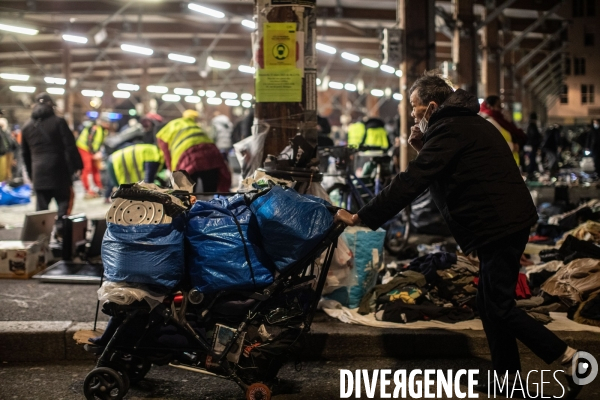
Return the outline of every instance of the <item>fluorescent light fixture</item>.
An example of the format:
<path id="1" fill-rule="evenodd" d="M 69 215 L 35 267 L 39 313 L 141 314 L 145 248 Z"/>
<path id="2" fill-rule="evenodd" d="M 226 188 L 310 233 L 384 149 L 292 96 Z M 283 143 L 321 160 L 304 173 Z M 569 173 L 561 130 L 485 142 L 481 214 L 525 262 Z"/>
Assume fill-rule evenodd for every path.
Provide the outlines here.
<path id="1" fill-rule="evenodd" d="M 210 57 L 209 57 L 207 61 L 208 65 L 213 68 L 222 69 L 229 69 L 231 66 L 231 64 L 227 62 L 215 60 Z"/>
<path id="2" fill-rule="evenodd" d="M 72 42 L 82 44 L 86 44 L 88 41 L 87 37 L 75 35 L 65 34 L 62 35 L 63 40 L 70 42 Z"/>
<path id="3" fill-rule="evenodd" d="M 246 19 L 245 19 L 243 20 L 242 20 L 241 24 L 246 27 L 252 29 L 256 29 L 256 24 L 254 21 Z"/>
<path id="4" fill-rule="evenodd" d="M 139 85 L 126 83 L 118 83 L 117 86 L 118 89 L 128 91 L 138 91 L 139 89 Z"/>
<path id="5" fill-rule="evenodd" d="M 126 99 L 130 97 L 130 92 L 126 91 L 113 91 L 113 97 L 117 98 L 121 98 Z"/>
<path id="6" fill-rule="evenodd" d="M 62 78 L 49 77 L 45 77 L 44 80 L 46 83 L 50 84 L 54 84 L 63 85 L 66 83 L 66 79 Z"/>
<path id="7" fill-rule="evenodd" d="M 218 105 L 222 104 L 223 100 L 222 99 L 213 97 L 214 98 L 209 98 L 207 99 L 207 103 L 213 105 Z"/>
<path id="8" fill-rule="evenodd" d="M 121 47 L 122 50 L 128 52 L 145 55 L 151 55 L 153 54 L 153 50 L 149 48 L 134 45 L 126 44 L 122 44 Z"/>
<path id="9" fill-rule="evenodd" d="M 224 18 L 225 16 L 226 15 L 222 12 L 215 10 L 202 6 L 193 3 L 189 3 L 188 6 L 189 9 L 207 15 L 217 18 Z"/>
<path id="10" fill-rule="evenodd" d="M 388 65 L 381 65 L 380 68 L 382 71 L 387 73 L 394 74 L 396 70 L 392 67 Z"/>
<path id="11" fill-rule="evenodd" d="M 356 91 L 357 89 L 356 85 L 351 83 L 347 83 L 344 85 L 344 89 L 348 91 Z"/>
<path id="12" fill-rule="evenodd" d="M 10 86 L 9 89 L 14 92 L 21 92 L 30 93 L 34 93 L 36 89 L 36 87 L 28 86 Z"/>
<path id="13" fill-rule="evenodd" d="M 175 61 L 192 64 L 196 62 L 196 58 L 195 58 L 191 56 L 182 55 L 174 53 L 169 53 L 168 56 L 169 59 Z"/>
<path id="14" fill-rule="evenodd" d="M 244 108 L 248 108 L 252 107 L 252 103 L 249 101 L 244 101 L 241 103 Z"/>
<path id="15" fill-rule="evenodd" d="M 372 89 L 370 93 L 374 96 L 377 97 L 382 97 L 384 95 L 384 91 L 379 89 Z"/>
<path id="16" fill-rule="evenodd" d="M 239 100 L 230 99 L 226 99 L 228 100 L 225 100 L 225 104 L 228 106 L 236 107 L 241 105 L 239 104 L 241 104 Z"/>
<path id="17" fill-rule="evenodd" d="M 188 88 L 176 88 L 172 91 L 176 94 L 179 95 L 188 96 L 193 95 L 193 90 Z"/>
<path id="18" fill-rule="evenodd" d="M 360 61 L 360 57 L 351 53 L 346 52 L 342 52 L 344 53 L 341 53 L 341 57 L 349 61 L 354 62 L 358 62 Z"/>
<path id="19" fill-rule="evenodd" d="M 168 102 L 176 102 L 180 101 L 181 97 L 181 96 L 174 94 L 165 94 L 161 97 L 163 101 Z"/>
<path id="20" fill-rule="evenodd" d="M 147 86 L 147 91 L 153 93 L 160 93 L 158 94 L 166 93 L 168 92 L 168 88 L 164 86 L 158 86 L 150 85 L 152 86 Z"/>
<path id="21" fill-rule="evenodd" d="M 255 68 L 253 67 L 248 66 L 244 65 L 240 65 L 239 67 L 238 65 L 238 71 L 245 73 L 255 74 Z"/>
<path id="22" fill-rule="evenodd" d="M 206 91 L 202 90 L 198 90 L 197 94 L 199 95 L 197 96 L 204 97 L 206 95 Z"/>
<path id="23" fill-rule="evenodd" d="M 344 88 L 344 84 L 340 83 L 341 82 L 330 81 L 329 83 L 329 87 L 333 89 L 342 89 Z"/>
<path id="24" fill-rule="evenodd" d="M 103 96 L 103 92 L 102 91 L 90 90 L 82 90 L 81 93 L 83 96 L 88 97 L 101 97 Z"/>
<path id="25" fill-rule="evenodd" d="M 244 93 L 240 95 L 241 99 L 247 101 L 251 101 L 253 99 L 253 95 L 249 93 Z"/>
<path id="26" fill-rule="evenodd" d="M 393 95 L 393 99 L 398 101 L 402 101 L 403 99 L 403 95 L 399 93 L 394 93 Z"/>
<path id="27" fill-rule="evenodd" d="M 402 70 L 396 70 L 395 75 L 399 77 L 402 77 L 403 73 Z"/>
<path id="28" fill-rule="evenodd" d="M 206 97 L 210 98 L 214 98 L 216 96 L 216 92 L 212 90 L 209 90 L 205 92 Z"/>
<path id="29" fill-rule="evenodd" d="M 201 100 L 202 99 L 198 96 L 187 96 L 183 99 L 187 102 L 190 103 L 199 103 Z"/>
<path id="30" fill-rule="evenodd" d="M 316 78 L 316 85 L 319 86 L 320 86 L 322 82 L 320 78 Z"/>
<path id="31" fill-rule="evenodd" d="M 374 68 L 378 68 L 379 66 L 379 62 L 376 61 L 371 59 L 365 58 L 364 57 L 361 61 L 362 64 L 369 67 Z"/>
<path id="32" fill-rule="evenodd" d="M 37 35 L 39 31 L 35 29 L 13 26 L 4 24 L 0 24 L 0 30 L 16 33 L 26 34 L 27 35 Z"/>
<path id="33" fill-rule="evenodd" d="M 220 95 L 221 98 L 226 99 L 237 99 L 238 96 L 237 93 L 231 92 L 222 92 Z"/>
<path id="34" fill-rule="evenodd" d="M 316 49 L 324 52 L 330 54 L 336 54 L 336 50 L 337 51 L 334 47 L 320 43 L 317 43 L 316 45 Z"/>
<path id="35" fill-rule="evenodd" d="M 29 75 L 18 74 L 4 73 L 0 73 L 0 78 L 7 80 L 24 81 L 28 81 L 30 77 Z"/>
<path id="36" fill-rule="evenodd" d="M 50 94 L 61 95 L 62 95 L 65 93 L 65 89 L 63 88 L 49 87 L 51 88 L 46 88 L 46 92 Z"/>

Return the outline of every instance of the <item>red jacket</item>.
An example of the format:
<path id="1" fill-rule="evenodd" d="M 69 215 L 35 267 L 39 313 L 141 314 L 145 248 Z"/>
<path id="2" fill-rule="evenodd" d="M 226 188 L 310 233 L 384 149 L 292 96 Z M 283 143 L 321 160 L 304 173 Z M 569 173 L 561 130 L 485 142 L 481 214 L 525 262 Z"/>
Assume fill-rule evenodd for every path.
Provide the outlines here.
<path id="1" fill-rule="evenodd" d="M 523 130 L 519 128 L 510 121 L 507 120 L 502 113 L 496 110 L 489 108 L 486 102 L 482 102 L 480 106 L 480 112 L 489 116 L 493 118 L 499 125 L 510 133 L 512 138 L 513 143 L 517 143 L 521 148 L 527 141 L 527 136 Z"/>
<path id="2" fill-rule="evenodd" d="M 228 167 L 223 158 L 222 154 L 214 144 L 208 143 L 195 145 L 186 150 L 179 159 L 177 166 L 172 166 L 170 154 L 168 146 L 164 141 L 157 139 L 157 143 L 165 156 L 165 161 L 168 168 L 172 171 L 183 170 L 192 175 L 198 172 L 215 169 L 219 169 L 219 176 L 217 192 L 229 192 L 231 187 L 231 174 Z"/>

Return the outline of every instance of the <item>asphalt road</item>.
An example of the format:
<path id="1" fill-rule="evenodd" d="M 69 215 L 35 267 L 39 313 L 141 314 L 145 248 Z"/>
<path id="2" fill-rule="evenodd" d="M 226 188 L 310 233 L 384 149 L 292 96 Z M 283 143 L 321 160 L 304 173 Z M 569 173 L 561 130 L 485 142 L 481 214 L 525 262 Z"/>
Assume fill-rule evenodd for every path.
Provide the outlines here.
<path id="1" fill-rule="evenodd" d="M 293 365 L 286 365 L 279 374 L 282 381 L 278 391 L 273 398 L 277 400 L 315 399 L 326 400 L 340 398 L 340 369 L 390 369 L 394 370 L 401 369 L 411 370 L 416 368 L 425 369 L 480 369 L 479 377 L 485 379 L 490 364 L 488 360 L 476 358 L 450 360 L 446 359 L 407 360 L 387 359 L 357 359 L 345 361 L 324 361 L 303 363 L 301 372 L 296 372 Z M 93 362 L 79 363 L 35 364 L 0 364 L 0 399 L 5 400 L 68 400 L 83 399 L 82 389 L 85 376 L 93 367 Z M 245 399 L 244 395 L 237 385 L 231 382 L 169 367 L 153 367 L 144 381 L 130 389 L 126 399 L 179 400 L 206 400 Z M 589 400 L 600 398 L 600 377 L 584 389 L 578 399 Z M 523 371 L 557 368 L 555 365 L 549 367 L 533 357 L 524 356 L 523 361 Z M 544 386 L 544 397 L 561 396 L 562 390 L 550 375 L 549 383 Z M 531 395 L 535 395 L 535 385 L 530 384 Z M 380 398 L 378 387 L 374 398 Z M 363 387 L 362 398 L 367 398 Z M 488 398 L 485 393 L 478 398 Z M 466 390 L 466 386 L 461 386 L 462 390 Z"/>

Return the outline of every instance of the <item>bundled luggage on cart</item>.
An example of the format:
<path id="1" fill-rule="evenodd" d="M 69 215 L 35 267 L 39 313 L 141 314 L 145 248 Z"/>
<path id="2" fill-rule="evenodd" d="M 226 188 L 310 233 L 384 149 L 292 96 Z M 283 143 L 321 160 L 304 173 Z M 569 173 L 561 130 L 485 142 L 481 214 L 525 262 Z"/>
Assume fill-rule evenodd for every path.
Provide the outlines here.
<path id="1" fill-rule="evenodd" d="M 104 310 L 111 318 L 103 336 L 94 340 L 95 345 L 86 345 L 86 350 L 98 354 L 97 365 L 84 380 L 84 393 L 87 399 L 121 399 L 127 393 L 130 383 L 143 379 L 152 364 L 170 366 L 235 381 L 245 392 L 247 399 L 269 399 L 279 370 L 286 360 L 300 352 L 322 292 L 338 238 L 345 228 L 342 224 L 333 225 L 334 209 L 318 199 L 300 195 L 293 190 L 276 186 L 262 192 L 192 203 L 190 193 L 174 191 L 153 191 L 134 185 L 120 188 L 115 194 L 103 247 L 106 281 L 99 291 Z"/>

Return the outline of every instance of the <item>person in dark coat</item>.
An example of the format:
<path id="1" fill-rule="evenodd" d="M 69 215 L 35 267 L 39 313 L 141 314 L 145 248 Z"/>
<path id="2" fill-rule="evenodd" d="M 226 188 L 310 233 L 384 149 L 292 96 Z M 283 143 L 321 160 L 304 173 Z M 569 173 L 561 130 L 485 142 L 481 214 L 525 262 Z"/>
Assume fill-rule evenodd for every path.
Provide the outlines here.
<path id="1" fill-rule="evenodd" d="M 336 220 L 351 225 L 362 223 L 374 230 L 397 214 L 428 188 L 435 202 L 462 251 L 468 254 L 477 251 L 480 261 L 480 276 L 477 298 L 477 305 L 489 343 L 494 370 L 499 374 L 515 374 L 521 370 L 517 339 L 549 364 L 559 359 L 570 378 L 569 396 L 573 396 L 580 386 L 575 385 L 572 376 L 571 362 L 576 352 L 543 325 L 515 306 L 515 293 L 520 267 L 520 260 L 528 240 L 530 229 L 537 221 L 537 212 L 529 192 L 504 138 L 494 126 L 478 115 L 479 105 L 476 97 L 461 89 L 455 91 L 441 77 L 428 73 L 413 84 L 410 98 L 416 125 L 412 128 L 409 142 L 419 153 L 404 172 L 397 175 L 389 186 L 354 215 L 342 209 L 336 215 Z"/>
<path id="2" fill-rule="evenodd" d="M 542 146 L 548 167 L 551 175 L 556 176 L 559 170 L 559 166 L 558 162 L 561 150 L 560 146 L 562 141 L 561 134 L 561 126 L 557 124 L 553 124 L 546 129 Z"/>
<path id="3" fill-rule="evenodd" d="M 529 159 L 529 163 L 527 166 L 526 171 L 530 179 L 532 179 L 534 172 L 538 171 L 538 167 L 536 159 L 537 154 L 540 148 L 542 137 L 537 124 L 537 115 L 534 111 L 530 115 L 530 119 L 528 127 L 526 132 L 527 136 L 527 140 L 525 148 L 525 152 Z"/>
<path id="4" fill-rule="evenodd" d="M 331 126 L 328 119 L 317 114 L 317 128 L 318 136 L 317 143 L 318 147 L 330 147 L 334 146 L 334 140 L 329 136 L 331 132 Z"/>
<path id="5" fill-rule="evenodd" d="M 37 201 L 37 210 L 47 210 L 53 198 L 57 203 L 58 209 L 56 232 L 61 237 L 62 225 L 62 217 L 70 214 L 73 204 L 74 195 L 72 185 L 72 176 L 83 168 L 83 164 L 75 143 L 74 136 L 64 119 L 55 115 L 54 110 L 54 103 L 48 93 L 40 93 L 36 98 L 31 118 L 22 129 L 22 154 L 26 169 L 34 187 Z"/>

